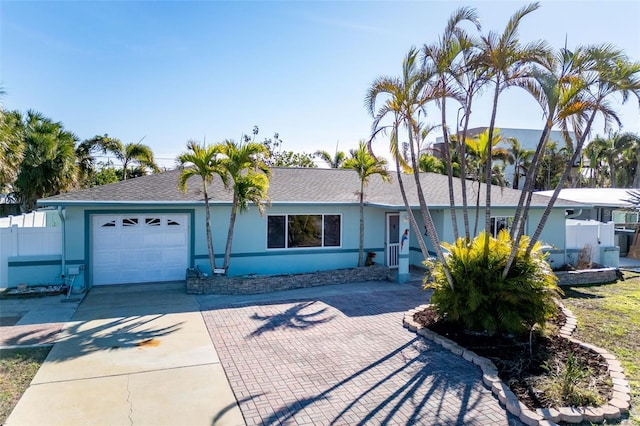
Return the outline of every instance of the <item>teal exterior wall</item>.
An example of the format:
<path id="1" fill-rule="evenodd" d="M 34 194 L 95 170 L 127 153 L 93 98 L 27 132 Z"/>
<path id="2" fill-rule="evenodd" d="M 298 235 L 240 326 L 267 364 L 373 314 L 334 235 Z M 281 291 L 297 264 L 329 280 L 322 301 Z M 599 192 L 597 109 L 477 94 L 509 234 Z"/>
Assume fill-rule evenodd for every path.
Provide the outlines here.
<path id="1" fill-rule="evenodd" d="M 61 256 L 53 255 L 42 255 L 38 256 L 19 256 L 9 257 L 7 262 L 8 270 L 8 288 L 17 287 L 18 284 L 25 283 L 30 286 L 45 285 L 58 285 L 62 284 L 61 273 Z"/>
<path id="2" fill-rule="evenodd" d="M 228 274 L 234 276 L 257 274 L 286 274 L 355 267 L 358 260 L 359 234 L 359 208 L 358 204 L 346 205 L 309 204 L 305 205 L 274 205 L 266 209 L 266 215 L 261 217 L 255 205 L 237 216 L 234 233 L 232 254 Z M 91 217 L 95 214 L 158 213 L 187 213 L 190 219 L 189 267 L 197 267 L 203 272 L 210 274 L 205 227 L 205 206 L 177 205 L 175 207 L 159 206 L 116 207 L 112 206 L 67 206 L 64 210 L 65 244 L 65 272 L 68 276 L 69 268 L 79 268 L 74 283 L 75 289 L 88 288 L 92 285 L 91 232 Z M 267 216 L 287 214 L 341 214 L 341 243 L 340 247 L 275 249 L 267 249 Z M 61 283 L 62 258 L 34 260 L 42 262 L 36 266 L 33 259 L 13 259 L 10 265 L 11 283 L 25 282 L 34 283 L 34 279 L 48 283 Z M 365 206 L 365 226 L 364 255 L 371 250 L 377 254 L 375 261 L 379 264 L 386 264 L 386 213 L 399 213 L 397 210 Z M 212 210 L 214 247 L 217 267 L 222 268 L 229 221 L 230 205 L 214 205 Z M 564 209 L 554 209 L 540 240 L 563 251 L 565 244 L 565 230 Z M 423 259 L 418 239 L 423 238 L 429 251 L 433 255 L 434 249 L 428 236 L 424 235 L 424 224 L 419 210 L 414 208 L 413 212 L 421 232 L 418 236 L 410 226 L 410 246 L 409 265 L 421 266 Z M 432 209 L 431 214 L 441 241 L 453 242 L 453 232 L 448 209 Z M 542 209 L 532 209 L 527 226 L 527 234 L 534 231 L 542 213 Z M 494 208 L 492 216 L 513 216 L 515 208 Z M 461 236 L 464 232 L 461 208 L 457 218 Z M 484 209 L 480 210 L 480 229 L 484 228 Z M 471 213 L 471 229 L 473 230 L 475 216 Z"/>
<path id="3" fill-rule="evenodd" d="M 257 274 L 286 274 L 355 267 L 358 262 L 359 236 L 359 206 L 304 205 L 277 205 L 267 208 L 264 216 L 260 216 L 255 207 L 237 216 L 234 232 L 232 252 L 228 274 L 234 276 Z M 267 216 L 285 214 L 338 214 L 342 216 L 341 237 L 341 247 L 333 247 L 274 249 L 267 249 Z M 364 256 L 369 251 L 377 252 L 376 262 L 382 263 L 384 258 L 385 212 L 377 208 L 365 207 L 364 213 L 365 223 Z M 228 228 L 230 208 L 218 208 L 214 212 L 214 249 L 216 256 L 216 267 L 222 267 Z M 195 252 L 195 264 L 203 272 L 210 273 L 210 269 L 204 230 L 205 226 L 204 209 L 196 212 L 196 226 L 199 230 L 196 237 Z"/>

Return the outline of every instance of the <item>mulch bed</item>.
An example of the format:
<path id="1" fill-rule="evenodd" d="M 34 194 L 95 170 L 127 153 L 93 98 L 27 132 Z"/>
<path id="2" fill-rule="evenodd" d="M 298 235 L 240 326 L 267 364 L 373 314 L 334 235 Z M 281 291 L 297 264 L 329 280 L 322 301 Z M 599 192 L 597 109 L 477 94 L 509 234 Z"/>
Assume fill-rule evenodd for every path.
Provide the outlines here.
<path id="1" fill-rule="evenodd" d="M 533 343 L 533 358 L 530 354 L 529 335 L 519 337 L 498 335 L 490 336 L 485 334 L 467 331 L 461 326 L 440 320 L 432 306 L 414 315 L 414 320 L 425 327 L 490 360 L 496 365 L 500 378 L 529 409 L 546 408 L 557 408 L 557 404 L 550 400 L 545 393 L 531 385 L 536 379 L 549 373 L 541 366 L 545 363 L 560 362 L 565 363 L 570 353 L 583 367 L 591 369 L 591 378 L 601 399 L 607 401 L 613 395 L 606 360 L 599 355 L 558 335 L 557 331 L 564 323 L 566 319 L 559 309 L 557 316 L 548 325 L 551 331 L 547 332 L 545 337 L 535 336 Z"/>

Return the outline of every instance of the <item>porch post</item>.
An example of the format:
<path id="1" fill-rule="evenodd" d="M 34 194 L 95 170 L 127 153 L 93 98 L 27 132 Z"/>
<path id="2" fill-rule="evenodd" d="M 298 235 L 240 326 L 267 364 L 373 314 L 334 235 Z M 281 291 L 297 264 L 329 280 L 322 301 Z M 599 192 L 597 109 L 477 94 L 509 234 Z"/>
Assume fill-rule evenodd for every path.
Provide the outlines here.
<path id="1" fill-rule="evenodd" d="M 399 227 L 398 227 L 400 247 L 399 248 L 398 271 L 398 283 L 404 283 L 408 282 L 410 278 L 409 269 L 409 257 L 410 235 L 410 226 L 409 217 L 407 212 L 400 212 L 399 217 Z"/>

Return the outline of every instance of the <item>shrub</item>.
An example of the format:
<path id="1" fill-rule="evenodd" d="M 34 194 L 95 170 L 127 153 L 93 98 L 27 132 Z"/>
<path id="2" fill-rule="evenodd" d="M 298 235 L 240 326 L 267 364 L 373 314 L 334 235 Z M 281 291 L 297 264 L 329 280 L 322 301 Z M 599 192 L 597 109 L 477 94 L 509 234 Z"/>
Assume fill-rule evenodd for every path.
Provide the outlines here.
<path id="1" fill-rule="evenodd" d="M 542 325 L 548 317 L 555 313 L 556 308 L 554 300 L 561 292 L 550 266 L 545 260 L 546 256 L 542 251 L 540 242 L 535 245 L 529 256 L 525 256 L 526 250 L 529 240 L 526 236 L 521 239 L 513 265 L 507 277 L 503 279 L 502 274 L 511 250 L 512 242 L 507 231 L 502 230 L 496 239 L 484 232 L 470 242 L 460 239 L 453 244 L 442 243 L 447 252 L 446 262 L 454 281 L 453 290 L 448 284 L 442 264 L 426 261 L 425 265 L 429 267 L 431 274 L 425 278 L 425 288 L 433 288 L 431 300 L 440 317 L 447 321 L 461 324 L 467 329 L 475 331 L 484 331 L 491 335 L 496 333 L 507 334 L 519 334 L 528 332 L 536 325 Z M 488 256 L 484 253 L 485 238 L 490 238 Z"/>

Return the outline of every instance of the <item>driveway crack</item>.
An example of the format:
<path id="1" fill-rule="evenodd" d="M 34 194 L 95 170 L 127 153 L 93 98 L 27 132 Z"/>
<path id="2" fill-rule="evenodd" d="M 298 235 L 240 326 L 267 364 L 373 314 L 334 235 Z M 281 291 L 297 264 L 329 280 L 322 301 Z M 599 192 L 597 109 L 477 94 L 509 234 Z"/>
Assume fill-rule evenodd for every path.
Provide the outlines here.
<path id="1" fill-rule="evenodd" d="M 133 403 L 131 399 L 130 382 L 130 375 L 127 375 L 127 400 L 126 400 L 129 404 L 129 413 L 128 417 L 130 422 L 130 425 L 133 425 L 133 417 L 132 419 L 133 411 Z"/>

